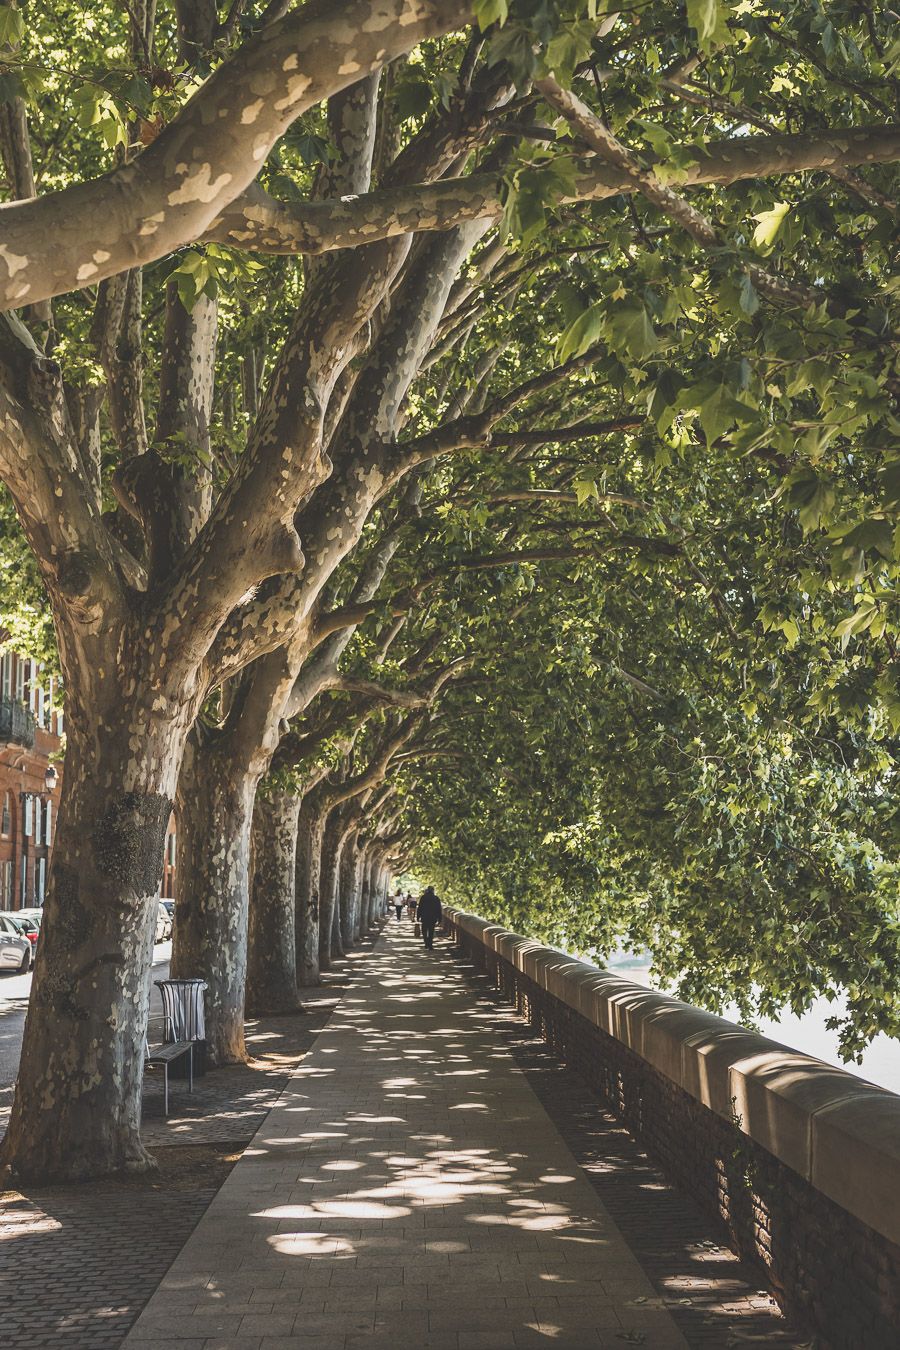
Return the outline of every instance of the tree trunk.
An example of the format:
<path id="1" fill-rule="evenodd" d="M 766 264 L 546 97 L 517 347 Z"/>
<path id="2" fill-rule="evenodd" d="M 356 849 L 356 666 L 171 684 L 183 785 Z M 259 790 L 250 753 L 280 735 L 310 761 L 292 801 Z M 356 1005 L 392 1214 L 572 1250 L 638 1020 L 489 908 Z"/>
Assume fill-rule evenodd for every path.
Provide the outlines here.
<path id="1" fill-rule="evenodd" d="M 297 982 L 295 916 L 295 878 L 299 799 L 292 791 L 274 791 L 257 794 L 253 815 L 251 843 L 252 861 L 248 942 L 247 1009 L 255 1016 L 298 1010 L 299 1005 Z"/>
<path id="2" fill-rule="evenodd" d="M 367 849 L 363 848 L 360 852 L 360 900 L 361 922 L 361 936 L 365 937 L 372 926 L 369 853 Z"/>
<path id="3" fill-rule="evenodd" d="M 49 1182 L 152 1167 L 139 1136 L 142 1076 L 156 907 L 162 874 L 164 840 L 186 728 L 154 726 L 145 709 L 118 707 L 114 725 L 93 708 L 90 729 L 78 706 L 91 700 L 80 695 L 73 678 L 69 691 L 68 753 L 41 936 L 11 1119 L 2 1155 L 21 1179 Z"/>
<path id="4" fill-rule="evenodd" d="M 338 885 L 338 870 L 336 866 L 335 873 L 335 900 L 333 912 L 331 939 L 331 951 L 332 959 L 341 959 L 346 955 L 341 938 L 340 923 L 340 910 L 337 893 Z"/>
<path id="5" fill-rule="evenodd" d="M 327 816 L 322 839 L 320 870 L 320 907 L 319 960 L 320 970 L 330 970 L 333 960 L 343 956 L 339 930 L 335 934 L 335 925 L 338 919 L 337 901 L 339 852 L 338 845 L 341 830 L 339 806 Z"/>
<path id="6" fill-rule="evenodd" d="M 367 930 L 364 902 L 363 889 L 364 855 L 360 848 L 358 833 L 353 833 L 348 845 L 351 851 L 352 866 L 351 883 L 353 900 L 352 905 L 354 939 L 357 943 L 362 940 Z"/>
<path id="7" fill-rule="evenodd" d="M 320 947 L 320 892 L 321 858 L 325 821 L 320 803 L 309 793 L 301 803 L 298 825 L 296 860 L 296 963 L 298 984 L 301 988 L 320 985 L 319 951 Z"/>
<path id="8" fill-rule="evenodd" d="M 245 1062 L 244 1013 L 247 955 L 250 831 L 254 798 L 261 770 L 251 757 L 232 745 L 230 736 L 201 747 L 195 731 L 190 737 L 178 783 L 176 894 L 176 913 L 171 971 L 173 978 L 204 978 L 208 985 L 205 997 L 207 1054 L 212 1065 Z"/>
<path id="9" fill-rule="evenodd" d="M 339 923 L 342 946 L 345 952 L 351 950 L 356 941 L 354 902 L 354 876 L 355 860 L 353 846 L 354 835 L 348 826 L 341 840 L 338 871 L 339 913 Z"/>

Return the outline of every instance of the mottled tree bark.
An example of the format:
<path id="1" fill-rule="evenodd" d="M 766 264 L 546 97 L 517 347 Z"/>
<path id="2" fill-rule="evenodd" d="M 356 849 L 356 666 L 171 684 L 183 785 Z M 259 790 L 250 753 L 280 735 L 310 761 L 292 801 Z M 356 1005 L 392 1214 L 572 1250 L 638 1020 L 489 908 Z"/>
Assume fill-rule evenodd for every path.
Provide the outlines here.
<path id="1" fill-rule="evenodd" d="M 298 1007 L 295 918 L 295 880 L 299 799 L 293 791 L 273 790 L 258 792 L 254 808 L 251 841 L 252 863 L 248 941 L 247 1010 L 252 1016 L 295 1011 Z"/>
<path id="2" fill-rule="evenodd" d="M 69 684 L 67 760 L 35 974 L 11 1119 L 2 1155 L 22 1180 L 78 1179 L 125 1169 L 139 1170 L 152 1165 L 139 1138 L 141 1088 L 156 905 L 161 878 L 164 841 L 181 747 L 174 728 L 152 724 L 145 707 L 109 720 L 98 718 L 90 735 L 77 711 L 78 687 Z M 134 757 L 135 729 L 140 725 L 141 756 Z"/>
<path id="3" fill-rule="evenodd" d="M 299 817 L 296 858 L 296 960 L 298 984 L 302 987 L 317 986 L 320 982 L 319 952 L 320 948 L 320 885 L 322 844 L 325 822 L 320 802 L 310 793 L 301 802 Z"/>
<path id="4" fill-rule="evenodd" d="M 345 821 L 339 844 L 338 885 L 338 896 L 339 924 L 342 946 L 345 953 L 355 945 L 357 939 L 355 905 L 355 866 L 356 862 L 353 843 L 355 825 L 352 821 Z"/>
<path id="5" fill-rule="evenodd" d="M 178 785 L 177 814 L 176 914 L 171 971 L 173 978 L 204 978 L 208 985 L 205 997 L 207 1052 L 212 1065 L 245 1062 L 244 1011 L 247 961 L 250 831 L 255 791 L 263 770 L 228 743 L 200 748 L 195 734 L 190 738 Z"/>
<path id="6" fill-rule="evenodd" d="M 337 904 L 339 852 L 338 845 L 341 830 L 340 807 L 335 807 L 328 815 L 323 833 L 320 869 L 320 927 L 319 958 L 320 970 L 330 970 L 333 960 L 344 956 L 340 940 L 340 932 L 336 925 L 339 921 Z"/>
<path id="7" fill-rule="evenodd" d="M 363 889 L 364 856 L 360 848 L 358 831 L 355 831 L 345 847 L 350 849 L 352 870 L 351 875 L 353 931 L 355 942 L 359 942 L 367 930 L 365 919 Z"/>
<path id="8" fill-rule="evenodd" d="M 308 109 L 427 39 L 449 32 L 469 20 L 468 3 L 451 0 L 311 0 L 242 44 L 233 57 L 218 67 L 140 158 L 140 173 L 127 163 L 105 176 L 23 202 L 9 203 L 3 208 L 5 252 L 0 267 L 0 306 L 8 309 L 46 299 L 162 257 L 202 235 L 222 209 L 252 183 L 274 142 Z"/>

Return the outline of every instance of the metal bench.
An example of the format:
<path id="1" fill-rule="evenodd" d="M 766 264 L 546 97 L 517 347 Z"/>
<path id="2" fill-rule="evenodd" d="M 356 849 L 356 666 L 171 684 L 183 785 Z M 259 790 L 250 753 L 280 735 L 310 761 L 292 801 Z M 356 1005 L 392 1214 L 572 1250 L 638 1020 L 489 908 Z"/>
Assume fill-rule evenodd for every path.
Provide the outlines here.
<path id="1" fill-rule="evenodd" d="M 187 1057 L 188 1090 L 193 1092 L 193 1059 L 194 1043 L 189 1040 L 164 1042 L 151 1047 L 145 1038 L 145 1068 L 163 1068 L 164 1102 L 164 1116 L 169 1117 L 169 1066 Z M 165 1035 L 168 1031 L 168 1020 L 164 1019 Z"/>

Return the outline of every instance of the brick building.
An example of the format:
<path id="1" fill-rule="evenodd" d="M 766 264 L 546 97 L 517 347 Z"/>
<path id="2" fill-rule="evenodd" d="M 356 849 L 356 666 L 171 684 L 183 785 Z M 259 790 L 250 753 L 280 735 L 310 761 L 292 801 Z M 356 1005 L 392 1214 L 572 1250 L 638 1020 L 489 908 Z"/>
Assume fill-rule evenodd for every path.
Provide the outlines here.
<path id="1" fill-rule="evenodd" d="M 61 753 L 64 715 L 56 703 L 59 693 L 58 682 L 44 675 L 38 662 L 0 646 L 0 909 L 16 909 L 43 904 L 61 784 L 61 764 L 55 762 Z"/>
<path id="2" fill-rule="evenodd" d="M 44 900 L 62 778 L 62 740 L 64 724 L 58 680 L 44 676 L 39 663 L 0 645 L 0 911 L 40 906 Z M 169 821 L 165 847 L 161 895 L 173 899 L 175 882 L 175 815 Z"/>

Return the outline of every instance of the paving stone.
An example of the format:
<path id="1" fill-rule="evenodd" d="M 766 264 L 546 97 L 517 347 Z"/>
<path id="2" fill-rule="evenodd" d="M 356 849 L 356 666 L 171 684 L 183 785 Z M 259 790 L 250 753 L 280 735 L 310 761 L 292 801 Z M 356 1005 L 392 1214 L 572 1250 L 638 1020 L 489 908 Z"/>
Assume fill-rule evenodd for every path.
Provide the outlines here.
<path id="1" fill-rule="evenodd" d="M 188 1314 L 197 1306 L 195 1291 L 206 1287 L 215 1270 L 181 1268 L 177 1274 L 167 1274 L 242 1148 L 247 1144 L 289 1078 L 291 1068 L 309 1048 L 349 979 L 342 972 L 331 989 L 309 990 L 310 1014 L 248 1024 L 248 1048 L 260 1056 L 250 1065 L 214 1070 L 197 1081 L 194 1095 L 183 1093 L 177 1080 L 172 1083 L 173 1115 L 165 1121 L 158 1110 L 159 1083 L 148 1078 L 142 1137 L 160 1162 L 161 1179 L 33 1188 L 24 1193 L 6 1192 L 0 1199 L 0 1344 L 4 1350 L 117 1350 L 155 1290 L 169 1313 Z M 209 1337 L 183 1330 L 176 1343 L 183 1350 L 207 1350 Z M 246 1297 L 230 1281 L 227 1308 Z M 157 1350 L 158 1337 L 141 1340 L 142 1350 Z M 5 1123 L 4 1109 L 0 1109 L 0 1131 Z"/>
<path id="2" fill-rule="evenodd" d="M 192 1290 L 196 1319 L 235 1278 L 251 1305 L 238 1329 L 274 1344 L 319 1338 L 350 1347 L 444 1346 L 462 1350 L 461 1336 L 493 1337 L 494 1350 L 517 1350 L 519 1332 L 551 1342 L 560 1350 L 597 1344 L 600 1330 L 621 1329 L 627 1308 L 613 1286 L 652 1298 L 654 1290 L 538 1100 L 510 1050 L 502 1046 L 468 977 L 446 948 L 427 957 L 406 929 L 388 930 L 281 1095 L 176 1261 L 171 1274 L 213 1270 L 208 1287 Z M 299 1307 L 287 1309 L 252 1286 L 275 1269 L 300 1297 Z M 654 1315 L 673 1345 L 686 1346 L 661 1306 Z M 142 1322 L 160 1328 L 156 1301 L 125 1344 L 138 1346 Z M 565 1305 L 565 1279 L 577 1279 L 580 1296 Z M 541 1302 L 528 1292 L 535 1280 L 549 1295 Z M 172 1332 L 188 1320 L 172 1307 Z M 300 1169 L 283 1164 L 287 1155 L 302 1160 Z"/>
<path id="3" fill-rule="evenodd" d="M 782 1348 L 794 1344 L 779 1313 L 725 1248 L 711 1261 L 708 1227 L 665 1181 L 571 1071 L 563 1067 L 467 965 L 444 946 L 427 958 L 405 928 L 389 931 L 374 951 L 355 953 L 339 977 L 343 989 L 318 991 L 322 1011 L 274 1027 L 282 1061 L 308 1053 L 292 1074 L 283 1065 L 248 1082 L 244 1070 L 215 1071 L 204 1080 L 203 1096 L 176 1118 L 178 1139 L 230 1143 L 237 1155 L 253 1139 L 219 1191 L 125 1193 L 104 1186 L 22 1198 L 0 1219 L 0 1237 L 16 1236 L 0 1249 L 16 1266 L 0 1272 L 0 1340 L 5 1350 L 237 1350 L 575 1350 L 621 1350 L 630 1343 L 652 1350 L 719 1350 L 735 1336 Z M 38 1308 L 18 1277 L 20 1252 L 41 1267 L 43 1296 Z M 150 1106 L 146 1126 L 149 1137 L 174 1137 Z"/>

